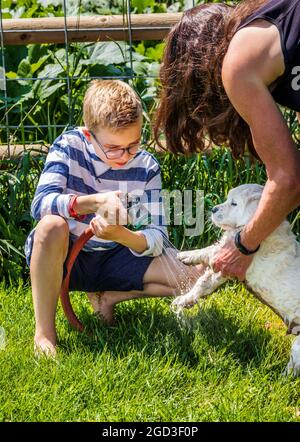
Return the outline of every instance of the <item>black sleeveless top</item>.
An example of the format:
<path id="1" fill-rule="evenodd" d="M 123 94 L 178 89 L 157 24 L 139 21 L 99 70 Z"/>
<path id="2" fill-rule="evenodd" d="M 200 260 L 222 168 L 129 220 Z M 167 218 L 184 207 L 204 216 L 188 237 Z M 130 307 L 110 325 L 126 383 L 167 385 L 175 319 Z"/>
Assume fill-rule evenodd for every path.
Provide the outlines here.
<path id="1" fill-rule="evenodd" d="M 300 112 L 300 0 L 270 0 L 242 22 L 238 29 L 241 29 L 256 19 L 263 19 L 272 23 L 276 26 L 280 34 L 282 51 L 284 56 L 285 68 L 284 74 L 277 79 L 273 84 L 269 86 L 270 91 L 273 97 L 276 102 L 293 110 Z"/>

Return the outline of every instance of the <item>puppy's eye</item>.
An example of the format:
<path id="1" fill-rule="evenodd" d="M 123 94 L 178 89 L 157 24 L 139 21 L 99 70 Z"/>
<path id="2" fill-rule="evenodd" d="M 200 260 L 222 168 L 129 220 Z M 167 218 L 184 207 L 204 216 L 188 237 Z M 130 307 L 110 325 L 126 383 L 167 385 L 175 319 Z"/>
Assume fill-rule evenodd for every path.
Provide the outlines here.
<path id="1" fill-rule="evenodd" d="M 233 200 L 231 203 L 232 206 L 237 206 L 237 202 L 236 204 Z"/>

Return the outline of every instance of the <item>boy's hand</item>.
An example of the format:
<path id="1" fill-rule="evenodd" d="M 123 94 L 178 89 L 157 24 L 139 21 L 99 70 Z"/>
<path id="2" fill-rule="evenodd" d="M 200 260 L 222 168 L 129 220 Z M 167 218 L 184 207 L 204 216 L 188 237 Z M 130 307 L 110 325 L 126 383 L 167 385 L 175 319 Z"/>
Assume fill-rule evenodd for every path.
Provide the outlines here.
<path id="1" fill-rule="evenodd" d="M 100 193 L 95 195 L 96 201 L 96 214 L 101 216 L 107 223 L 109 225 L 128 225 L 127 210 L 123 203 L 125 200 L 125 195 L 120 191 L 110 191 L 112 192 Z"/>
<path id="2" fill-rule="evenodd" d="M 120 242 L 122 238 L 122 232 L 124 232 L 124 227 L 120 225 L 112 225 L 110 224 L 104 219 L 100 216 L 96 216 L 96 217 L 92 219 L 90 223 L 90 227 L 92 231 L 97 237 L 102 239 L 109 240 L 117 242 Z"/>

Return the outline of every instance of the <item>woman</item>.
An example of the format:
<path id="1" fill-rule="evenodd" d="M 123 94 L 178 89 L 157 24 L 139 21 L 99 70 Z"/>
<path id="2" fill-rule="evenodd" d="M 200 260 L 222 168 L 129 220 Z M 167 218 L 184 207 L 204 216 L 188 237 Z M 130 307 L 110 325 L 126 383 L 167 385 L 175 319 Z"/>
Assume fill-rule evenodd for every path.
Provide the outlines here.
<path id="1" fill-rule="evenodd" d="M 155 126 L 155 135 L 157 142 L 161 128 L 165 134 L 167 147 L 171 152 L 189 154 L 205 150 L 210 143 L 230 146 L 234 158 L 242 157 L 246 148 L 265 164 L 268 178 L 259 207 L 254 218 L 240 233 L 240 237 L 226 245 L 215 260 L 214 268 L 225 275 L 244 280 L 246 271 L 259 245 L 284 219 L 294 209 L 300 205 L 300 155 L 276 102 L 300 113 L 300 0 L 255 0 L 242 2 L 234 8 L 221 3 L 200 5 L 185 12 L 180 22 L 173 27 L 167 39 L 161 71 L 162 93 Z"/>

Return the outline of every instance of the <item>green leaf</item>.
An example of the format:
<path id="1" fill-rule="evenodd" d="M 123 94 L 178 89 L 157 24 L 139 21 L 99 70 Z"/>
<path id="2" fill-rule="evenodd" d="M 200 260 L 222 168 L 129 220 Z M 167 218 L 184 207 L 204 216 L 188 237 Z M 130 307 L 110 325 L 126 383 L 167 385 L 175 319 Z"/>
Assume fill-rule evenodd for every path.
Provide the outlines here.
<path id="1" fill-rule="evenodd" d="M 21 100 L 23 95 L 29 92 L 31 88 L 29 84 L 31 82 L 27 81 L 11 81 L 7 82 L 7 93 L 9 98 L 12 103 Z"/>
<path id="2" fill-rule="evenodd" d="M 116 77 L 124 75 L 124 71 L 120 69 L 113 65 L 103 66 L 105 65 L 96 64 L 98 65 L 94 65 L 89 68 L 89 72 L 90 76 L 97 76 L 101 77 L 110 76 Z"/>
<path id="3" fill-rule="evenodd" d="M 156 47 L 151 47 L 146 50 L 145 54 L 147 58 L 149 58 L 154 61 L 160 62 L 162 58 L 164 49 L 165 47 L 165 43 L 160 43 L 155 46 Z"/>
<path id="4" fill-rule="evenodd" d="M 135 74 L 139 75 L 143 75 L 147 74 L 147 67 L 149 64 L 144 62 L 134 61 L 133 64 L 133 70 Z"/>
<path id="5" fill-rule="evenodd" d="M 144 56 L 145 54 L 145 47 L 144 42 L 140 42 L 135 48 L 135 51 L 140 54 Z"/>
<path id="6" fill-rule="evenodd" d="M 39 0 L 39 1 L 44 8 L 46 8 L 51 5 L 56 6 L 57 6 L 61 5 L 62 1 L 60 0 Z"/>
<path id="7" fill-rule="evenodd" d="M 1 8 L 10 8 L 12 3 L 12 0 L 2 0 L 1 3 Z"/>
<path id="8" fill-rule="evenodd" d="M 28 51 L 26 46 L 13 46 L 7 45 L 4 50 L 5 60 L 6 71 L 12 71 L 16 72 L 21 61 L 27 57 L 27 55 Z"/>
<path id="9" fill-rule="evenodd" d="M 41 58 L 48 54 L 50 55 L 50 52 L 47 46 L 45 45 L 32 44 L 27 46 L 28 48 L 28 59 L 31 64 L 37 63 Z"/>
<path id="10" fill-rule="evenodd" d="M 42 87 L 40 91 L 39 96 L 40 100 L 44 100 L 49 97 L 56 92 L 56 91 L 66 85 L 64 84 L 66 83 L 60 82 L 57 83 L 52 85 L 53 86 Z"/>
<path id="11" fill-rule="evenodd" d="M 13 251 L 18 254 L 22 257 L 24 257 L 26 256 L 22 253 L 8 241 L 3 239 L 0 239 L 0 245 L 1 249 L 9 255 L 10 255 L 10 251 Z M 6 248 L 2 247 L 1 246 L 2 243 L 5 247 Z"/>
<path id="12" fill-rule="evenodd" d="M 30 62 L 29 63 L 28 59 L 23 59 L 20 63 L 18 67 L 17 74 L 20 77 L 24 78 L 28 78 L 32 77 L 32 70 Z"/>
<path id="13" fill-rule="evenodd" d="M 26 103 L 26 101 L 28 101 L 34 98 L 34 94 L 33 87 L 32 89 L 29 85 L 27 88 L 28 92 L 23 94 L 22 95 L 20 98 L 20 103 Z"/>
<path id="14" fill-rule="evenodd" d="M 12 15 L 8 12 L 6 12 L 2 10 L 2 19 L 11 19 L 12 17 Z"/>
<path id="15" fill-rule="evenodd" d="M 60 74 L 64 72 L 64 69 L 58 64 L 47 64 L 44 69 L 38 73 L 38 78 L 46 77 L 50 77 L 51 78 L 56 77 Z"/>
<path id="16" fill-rule="evenodd" d="M 29 8 L 26 8 L 21 17 L 24 18 L 30 18 L 34 17 L 36 12 L 38 11 L 39 7 L 38 5 L 34 5 Z"/>
<path id="17" fill-rule="evenodd" d="M 31 65 L 32 69 L 32 73 L 34 74 L 45 62 L 49 57 L 51 55 L 49 54 L 47 55 L 46 55 L 40 58 L 38 62 L 34 63 Z"/>
<path id="18" fill-rule="evenodd" d="M 145 12 L 143 11 L 147 8 L 153 8 L 155 5 L 155 0 L 131 0 L 131 4 L 133 8 L 136 8 L 137 12 L 140 13 Z"/>
<path id="19" fill-rule="evenodd" d="M 18 77 L 17 73 L 11 71 L 6 73 L 6 77 L 10 79 L 14 79 L 18 78 Z"/>
<path id="20" fill-rule="evenodd" d="M 157 93 L 157 88 L 155 87 L 148 87 L 142 95 L 142 99 L 145 101 L 150 101 L 154 99 L 156 97 Z"/>
<path id="21" fill-rule="evenodd" d="M 62 49 L 60 49 L 56 51 L 55 50 L 54 56 L 63 64 L 67 63 L 66 62 L 66 51 L 63 47 Z"/>
<path id="22" fill-rule="evenodd" d="M 158 77 L 159 75 L 160 64 L 156 62 L 154 62 L 150 64 L 148 72 L 148 75 Z"/>
<path id="23" fill-rule="evenodd" d="M 126 48 L 128 48 L 125 42 L 119 42 L 118 44 L 111 42 L 99 42 L 94 45 L 87 48 L 88 53 L 91 61 L 95 64 L 109 65 L 113 63 L 116 64 L 124 63 L 124 55 Z"/>

